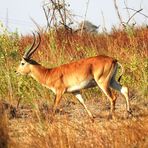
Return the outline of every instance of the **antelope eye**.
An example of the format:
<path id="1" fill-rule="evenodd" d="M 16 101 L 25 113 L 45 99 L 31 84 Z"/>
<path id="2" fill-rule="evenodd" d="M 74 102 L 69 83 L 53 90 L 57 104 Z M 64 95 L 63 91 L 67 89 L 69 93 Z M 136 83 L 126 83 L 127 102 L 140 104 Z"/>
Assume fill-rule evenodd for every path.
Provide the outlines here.
<path id="1" fill-rule="evenodd" d="M 21 65 L 24 65 L 26 63 L 21 63 Z"/>

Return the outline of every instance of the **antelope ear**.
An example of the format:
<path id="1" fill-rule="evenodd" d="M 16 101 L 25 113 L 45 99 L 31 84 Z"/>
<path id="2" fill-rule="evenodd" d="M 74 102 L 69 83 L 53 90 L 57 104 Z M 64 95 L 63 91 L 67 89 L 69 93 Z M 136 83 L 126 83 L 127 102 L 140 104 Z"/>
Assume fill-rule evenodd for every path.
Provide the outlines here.
<path id="1" fill-rule="evenodd" d="M 27 60 L 24 56 L 22 59 L 26 61 L 27 61 Z"/>
<path id="2" fill-rule="evenodd" d="M 23 57 L 23 60 L 27 62 L 30 60 L 28 59 Z"/>

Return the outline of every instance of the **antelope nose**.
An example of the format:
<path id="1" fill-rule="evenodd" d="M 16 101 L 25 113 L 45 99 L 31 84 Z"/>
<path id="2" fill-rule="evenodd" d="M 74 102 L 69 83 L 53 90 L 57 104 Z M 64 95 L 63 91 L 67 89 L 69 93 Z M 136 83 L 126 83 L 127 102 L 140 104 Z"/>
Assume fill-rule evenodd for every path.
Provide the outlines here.
<path id="1" fill-rule="evenodd" d="M 17 74 L 15 75 L 19 75 L 19 72 L 17 70 L 13 71 Z"/>

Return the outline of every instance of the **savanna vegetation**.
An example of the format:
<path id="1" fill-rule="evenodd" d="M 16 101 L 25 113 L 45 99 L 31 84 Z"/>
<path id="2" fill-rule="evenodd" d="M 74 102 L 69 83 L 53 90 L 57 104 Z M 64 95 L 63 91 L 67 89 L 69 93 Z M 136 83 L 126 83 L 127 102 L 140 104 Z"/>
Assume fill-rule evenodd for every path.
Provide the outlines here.
<path id="1" fill-rule="evenodd" d="M 112 120 L 108 120 L 108 114 L 110 105 L 105 96 L 101 93 L 100 89 L 96 88 L 86 90 L 82 90 L 87 106 L 96 117 L 94 123 L 91 122 L 82 106 L 79 103 L 71 94 L 65 94 L 60 105 L 61 110 L 56 114 L 54 122 L 50 124 L 50 116 L 54 99 L 54 94 L 50 91 L 39 84 L 34 80 L 27 76 L 19 76 L 15 74 L 15 71 L 25 50 L 29 47 L 32 42 L 32 34 L 21 36 L 17 32 L 11 33 L 9 32 L 1 25 L 2 34 L 0 34 L 0 114 L 0 147 L 29 148 L 48 148 L 52 147 L 56 148 L 75 148 L 84 147 L 88 148 L 92 147 L 109 148 L 129 147 L 134 148 L 144 148 L 148 147 L 148 82 L 147 76 L 148 72 L 148 28 L 144 26 L 136 28 L 128 27 L 122 30 L 114 28 L 110 33 L 105 32 L 97 34 L 90 34 L 84 33 L 81 35 L 60 29 L 56 30 L 51 30 L 45 33 L 40 32 L 42 38 L 41 45 L 33 57 L 34 59 L 43 65 L 50 68 L 86 57 L 89 57 L 101 54 L 112 56 L 120 61 L 124 65 L 125 73 L 120 83 L 127 85 L 130 91 L 130 97 L 131 107 L 133 111 L 133 117 L 126 119 L 124 115 L 125 109 L 125 101 L 122 96 L 115 92 L 118 97 L 116 107 L 116 119 Z"/>

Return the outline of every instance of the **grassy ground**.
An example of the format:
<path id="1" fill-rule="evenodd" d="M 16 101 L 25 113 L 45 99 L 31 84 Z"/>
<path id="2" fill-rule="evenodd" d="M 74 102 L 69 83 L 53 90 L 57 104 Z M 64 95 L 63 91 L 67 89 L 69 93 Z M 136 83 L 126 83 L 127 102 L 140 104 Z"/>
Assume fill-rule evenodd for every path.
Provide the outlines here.
<path id="1" fill-rule="evenodd" d="M 46 147 L 48 148 L 53 147 L 57 148 L 82 147 L 90 148 L 90 147 L 114 148 L 123 147 L 132 148 L 136 147 L 141 148 L 147 148 L 148 144 L 148 113 L 147 109 L 148 105 L 140 104 L 135 100 L 132 101 L 133 117 L 129 119 L 126 119 L 124 110 L 125 110 L 124 102 L 122 99 L 118 101 L 116 108 L 116 119 L 112 120 L 108 120 L 108 114 L 109 110 L 107 105 L 101 101 L 86 101 L 87 105 L 96 117 L 94 123 L 91 122 L 86 113 L 80 104 L 76 102 L 71 102 L 67 103 L 63 101 L 61 104 L 63 111 L 59 113 L 57 113 L 53 122 L 54 123 L 49 123 L 50 119 L 48 119 L 46 110 L 41 109 L 37 112 L 30 109 L 22 109 L 19 118 L 16 118 L 9 120 L 9 135 L 11 139 L 10 146 L 16 148 L 28 148 L 32 147 L 39 148 Z"/>
<path id="2" fill-rule="evenodd" d="M 131 107 L 133 111 L 133 117 L 126 119 L 125 114 L 125 101 L 119 94 L 116 109 L 116 117 L 113 121 L 108 119 L 109 106 L 109 102 L 98 88 L 81 91 L 86 101 L 88 107 L 96 117 L 95 122 L 92 124 L 83 108 L 72 95 L 68 94 L 64 95 L 60 107 L 62 110 L 57 114 L 53 123 L 50 123 L 50 115 L 54 97 L 53 93 L 44 88 L 31 78 L 22 76 L 18 77 L 14 72 L 20 60 L 22 55 L 32 41 L 32 37 L 30 35 L 20 36 L 16 33 L 10 33 L 3 29 L 4 33 L 0 35 L 0 88 L 0 147 L 30 148 L 51 147 L 59 148 L 72 147 L 95 147 L 110 148 L 126 147 L 135 148 L 148 147 L 148 94 L 147 76 L 148 70 L 148 64 L 147 60 L 148 50 L 148 29 L 145 27 L 141 27 L 137 28 L 128 28 L 125 30 L 119 30 L 113 29 L 111 33 L 103 33 L 96 35 L 91 35 L 85 34 L 81 36 L 60 30 L 50 32 L 45 34 L 41 33 L 42 39 L 41 45 L 33 58 L 45 66 L 52 67 L 82 58 L 102 54 L 108 55 L 116 58 L 125 66 L 125 73 L 121 82 L 129 87 L 130 91 L 130 97 Z M 14 110 L 19 100 L 20 102 L 17 112 Z M 16 115 L 15 119 L 12 115 Z"/>

